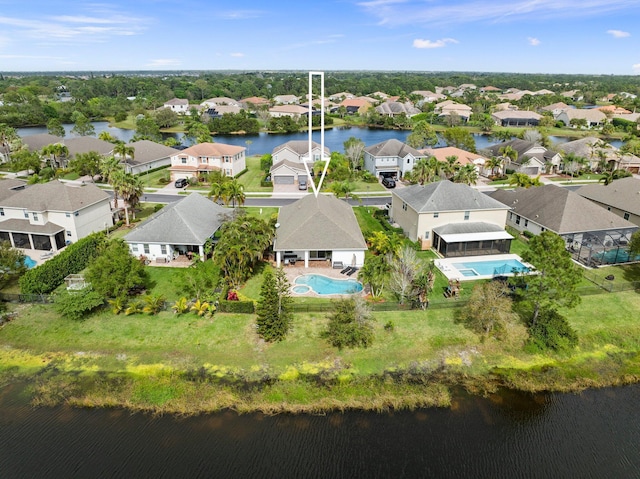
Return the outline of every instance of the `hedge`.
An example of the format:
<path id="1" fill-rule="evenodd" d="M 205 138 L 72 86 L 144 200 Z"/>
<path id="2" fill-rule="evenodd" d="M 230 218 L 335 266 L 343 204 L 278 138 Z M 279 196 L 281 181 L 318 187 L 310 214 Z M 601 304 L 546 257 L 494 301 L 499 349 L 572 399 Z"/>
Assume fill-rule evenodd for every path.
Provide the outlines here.
<path id="1" fill-rule="evenodd" d="M 249 171 L 248 168 L 245 168 L 245 169 L 241 171 L 233 177 L 235 178 L 239 178 L 243 175 Z"/>
<path id="2" fill-rule="evenodd" d="M 22 294 L 47 294 L 53 291 L 63 283 L 66 276 L 79 273 L 87 267 L 91 260 L 97 256 L 106 239 L 106 235 L 102 232 L 96 232 L 68 246 L 64 250 L 41 265 L 26 272 L 19 280 L 20 289 Z"/>
<path id="3" fill-rule="evenodd" d="M 217 312 L 234 313 L 238 313 L 253 314 L 255 311 L 255 305 L 254 301 L 234 301 L 220 300 L 217 307 Z"/>

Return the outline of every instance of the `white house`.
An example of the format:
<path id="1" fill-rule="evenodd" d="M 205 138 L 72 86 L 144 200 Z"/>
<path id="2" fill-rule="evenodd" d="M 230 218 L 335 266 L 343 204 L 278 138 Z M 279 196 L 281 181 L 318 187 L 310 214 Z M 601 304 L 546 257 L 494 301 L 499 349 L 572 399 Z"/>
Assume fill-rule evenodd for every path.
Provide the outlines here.
<path id="1" fill-rule="evenodd" d="M 570 122 L 573 120 L 582 120 L 586 121 L 586 127 L 588 128 L 599 127 L 606 123 L 607 119 L 606 115 L 601 111 L 597 109 L 568 109 L 561 112 L 556 119 L 563 122 L 566 126 L 570 126 L 575 128 L 578 127 Z"/>
<path id="2" fill-rule="evenodd" d="M 367 247 L 353 210 L 349 204 L 331 195 L 308 195 L 289 205 L 280 208 L 273 250 L 276 255 L 276 263 L 279 268 L 282 263 L 288 264 L 293 261 L 303 261 L 306 269 L 310 262 L 321 261 L 332 265 L 339 264 L 358 267 L 363 266 Z"/>
<path id="3" fill-rule="evenodd" d="M 113 225 L 113 216 L 110 204 L 110 195 L 92 184 L 74 185 L 56 180 L 47 183 L 28 186 L 15 184 L 15 180 L 0 180 L 0 240 L 10 241 L 12 247 L 48 251 L 61 249 L 67 244 L 77 241 L 96 231 L 102 231 Z"/>
<path id="4" fill-rule="evenodd" d="M 128 155 L 124 161 L 121 160 L 127 172 L 133 174 L 138 174 L 147 172 L 153 169 L 171 165 L 171 157 L 178 153 L 176 149 L 147 140 L 141 140 L 127 145 L 135 150 L 132 157 Z"/>
<path id="5" fill-rule="evenodd" d="M 171 180 L 174 181 L 179 178 L 189 178 L 193 177 L 197 178 L 201 174 L 206 174 L 213 171 L 221 171 L 227 176 L 234 177 L 246 168 L 246 163 L 245 154 L 246 148 L 238 146 L 219 143 L 209 143 L 207 142 L 194 145 L 184 150 L 176 152 L 171 158 L 171 165 L 169 170 L 171 174 Z"/>
<path id="6" fill-rule="evenodd" d="M 310 161 L 309 156 L 309 144 L 307 140 L 293 140 L 275 147 L 272 151 L 272 157 L 273 165 L 283 160 L 285 160 L 296 163 L 300 163 Z M 320 144 L 312 140 L 311 147 L 311 163 L 321 160 L 330 156 L 330 152 L 329 148 L 325 146 L 323 156 Z"/>
<path id="7" fill-rule="evenodd" d="M 399 177 L 412 170 L 414 165 L 417 160 L 426 156 L 425 154 L 415 149 L 396 139 L 390 139 L 364 149 L 364 168 L 375 176 L 384 175 L 391 175 Z"/>
<path id="8" fill-rule="evenodd" d="M 176 113 L 181 114 L 187 114 L 189 110 L 189 100 L 185 99 L 174 98 L 164 103 L 163 107 L 170 109 Z"/>

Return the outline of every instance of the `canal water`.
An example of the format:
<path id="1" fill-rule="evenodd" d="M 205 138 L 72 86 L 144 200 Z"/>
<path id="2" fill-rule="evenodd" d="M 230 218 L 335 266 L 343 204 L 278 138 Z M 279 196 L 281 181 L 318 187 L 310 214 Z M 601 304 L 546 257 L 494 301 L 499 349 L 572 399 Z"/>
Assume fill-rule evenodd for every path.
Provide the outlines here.
<path id="1" fill-rule="evenodd" d="M 548 478 L 640 478 L 640 385 L 588 391 L 579 394 L 525 394 L 508 391 L 486 398 L 459 394 L 450 409 L 427 409 L 380 414 L 359 412 L 333 413 L 324 416 L 240 414 L 229 412 L 185 418 L 148 416 L 117 409 L 93 410 L 64 407 L 34 409 L 27 405 L 23 392 L 24 386 L 15 384 L 0 389 L 0 478 L 95 478 L 104 477 L 159 478 L 196 477 L 221 478 Z"/>
<path id="2" fill-rule="evenodd" d="M 361 139 L 367 147 L 392 138 L 405 142 L 411 131 L 401 130 L 392 130 L 357 127 L 337 127 L 325 130 L 325 145 L 332 151 L 344 152 L 344 142 L 351 137 Z M 308 140 L 307 132 L 284 134 L 270 134 L 262 132 L 257 135 L 217 135 L 212 138 L 215 142 L 247 147 L 249 155 L 260 155 L 272 152 L 275 147 L 292 140 Z M 109 126 L 108 122 L 93 122 L 96 137 L 103 131 L 107 131 L 115 137 L 126 142 L 130 142 L 135 134 L 134 130 L 121 129 Z M 496 143 L 490 136 L 481 134 L 474 134 L 476 149 L 479 150 Z M 46 127 L 29 127 L 17 129 L 19 135 L 23 136 L 48 132 Z M 165 138 L 172 136 L 185 144 L 189 144 L 182 133 L 164 134 Z M 569 140 L 564 137 L 550 137 L 553 144 L 560 144 Z M 71 132 L 73 125 L 68 123 L 65 127 L 66 137 L 72 137 L 76 136 Z M 320 132 L 313 132 L 313 140 L 320 143 Z M 610 143 L 617 147 L 621 146 L 620 140 L 615 140 Z M 445 146 L 445 142 L 441 139 L 438 146 Z"/>

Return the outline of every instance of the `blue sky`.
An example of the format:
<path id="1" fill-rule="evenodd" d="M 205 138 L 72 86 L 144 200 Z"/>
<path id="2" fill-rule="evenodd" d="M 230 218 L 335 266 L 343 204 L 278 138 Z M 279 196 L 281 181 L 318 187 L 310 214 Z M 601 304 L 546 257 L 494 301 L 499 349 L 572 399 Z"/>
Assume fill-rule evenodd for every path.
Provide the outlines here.
<path id="1" fill-rule="evenodd" d="M 0 0 L 0 71 L 139 70 L 400 70 L 423 71 L 487 71 L 496 72 L 640 74 L 640 0 L 296 0 L 269 1 L 261 0 L 210 1 L 198 0 L 118 0 L 106 3 L 92 3 L 70 0 L 64 1 Z"/>

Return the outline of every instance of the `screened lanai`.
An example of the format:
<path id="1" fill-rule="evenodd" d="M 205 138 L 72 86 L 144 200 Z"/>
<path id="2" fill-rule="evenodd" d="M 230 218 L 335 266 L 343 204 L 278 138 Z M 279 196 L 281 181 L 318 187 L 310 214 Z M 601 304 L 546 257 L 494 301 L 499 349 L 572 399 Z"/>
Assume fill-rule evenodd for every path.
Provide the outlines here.
<path id="1" fill-rule="evenodd" d="M 433 246 L 443 257 L 452 257 L 485 255 L 509 253 L 513 237 L 498 225 L 487 223 L 479 222 L 475 223 L 454 223 L 441 226 L 433 229 Z"/>

